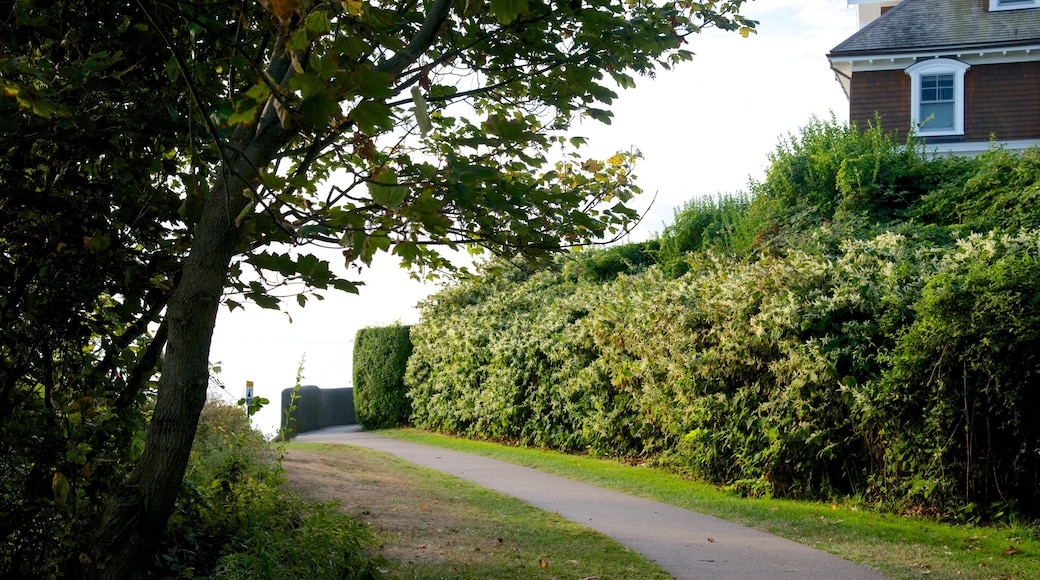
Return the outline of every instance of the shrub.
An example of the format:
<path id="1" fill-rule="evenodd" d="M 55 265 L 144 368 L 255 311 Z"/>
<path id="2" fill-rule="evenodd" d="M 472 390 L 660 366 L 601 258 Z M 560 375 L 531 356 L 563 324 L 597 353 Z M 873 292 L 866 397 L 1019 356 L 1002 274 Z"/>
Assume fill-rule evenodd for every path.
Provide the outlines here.
<path id="1" fill-rule="evenodd" d="M 570 450 L 582 450 L 594 439 L 587 423 L 591 407 L 596 406 L 603 391 L 598 381 L 589 381 L 597 372 L 589 367 L 595 354 L 585 333 L 581 330 L 580 321 L 598 306 L 596 286 L 554 270 L 544 270 L 513 283 L 498 285 L 495 294 L 460 308 L 451 307 L 453 294 L 474 295 L 472 287 L 485 285 L 483 279 L 468 279 L 434 297 L 424 305 L 422 322 L 413 328 L 415 351 L 409 362 L 407 379 L 415 426 L 477 437 L 500 438 Z"/>
<path id="2" fill-rule="evenodd" d="M 970 163 L 960 159 L 947 157 L 927 158 L 922 146 L 909 135 L 906 146 L 898 143 L 893 133 L 885 133 L 879 119 L 863 130 L 853 125 L 840 124 L 832 117 L 828 123 L 815 118 L 796 135 L 782 140 L 771 155 L 765 180 L 752 186 L 755 195 L 751 210 L 765 226 L 761 229 L 759 244 L 765 246 L 800 247 L 805 233 L 833 222 L 843 224 L 837 227 L 847 237 L 869 238 L 880 232 L 873 226 L 900 221 L 913 215 L 913 209 L 928 192 L 960 181 Z"/>
<path id="3" fill-rule="evenodd" d="M 1007 231 L 1040 227 L 1040 148 L 1035 147 L 1022 152 L 1014 152 L 995 147 L 974 159 L 946 162 L 950 177 L 947 182 L 934 188 L 912 212 L 917 219 L 950 227 L 963 235 L 986 232 L 997 229 Z M 951 168 L 955 162 L 961 166 Z"/>
<path id="4" fill-rule="evenodd" d="M 634 269 L 625 255 L 631 248 L 589 253 L 557 270 L 523 271 L 490 268 L 430 298 L 414 331 L 415 350 L 406 375 L 417 427 L 657 462 L 749 495 L 828 497 L 850 494 L 886 505 L 980 518 L 1016 512 L 1040 514 L 1040 427 L 1026 415 L 1040 404 L 1036 383 L 1040 367 L 1040 233 L 1019 228 L 1036 224 L 1035 196 L 1040 179 L 1040 149 L 1017 156 L 997 149 L 978 159 L 926 158 L 921 148 L 900 146 L 876 125 L 863 132 L 831 122 L 815 122 L 777 149 L 765 183 L 754 184 L 753 195 L 691 201 L 661 237 L 656 264 Z M 964 238 L 976 227 L 995 231 Z"/>
<path id="5" fill-rule="evenodd" d="M 309 578 L 313 577 L 362 578 L 371 576 L 372 565 L 362 555 L 362 548 L 371 538 L 369 532 L 354 520 L 336 511 L 333 505 L 307 503 L 285 490 L 278 454 L 257 430 L 253 429 L 243 408 L 210 398 L 202 413 L 184 483 L 168 525 L 162 546 L 150 572 L 149 577 Z"/>
<path id="6" fill-rule="evenodd" d="M 657 260 L 669 275 L 676 277 L 690 270 L 686 260 L 687 254 L 710 249 L 735 254 L 741 254 L 750 250 L 760 227 L 750 214 L 751 196 L 745 193 L 691 199 L 682 208 L 675 211 L 673 224 L 667 225 L 660 236 Z"/>
<path id="7" fill-rule="evenodd" d="M 655 262 L 659 244 L 656 240 L 625 244 L 604 249 L 598 248 L 584 251 L 576 255 L 572 263 L 567 265 L 570 270 L 583 280 L 593 282 L 605 282 L 617 278 L 619 274 L 633 274 L 641 271 Z"/>
<path id="8" fill-rule="evenodd" d="M 1040 426 L 1033 414 L 1040 405 L 1040 247 L 1040 235 L 1035 230 L 1014 235 L 974 235 L 958 243 L 956 250 L 944 258 L 940 272 L 929 280 L 916 307 L 916 319 L 900 337 L 887 362 L 889 366 L 873 394 L 877 408 L 877 436 L 885 441 L 885 465 L 878 480 L 892 494 L 904 494 L 915 502 L 981 517 L 1004 510 L 1011 504 L 1036 514 L 1040 489 Z"/>
<path id="9" fill-rule="evenodd" d="M 423 312 L 423 321 L 414 330 L 415 349 L 408 376 L 416 426 L 480 437 L 506 438 L 527 443 L 615 456 L 655 458 L 681 470 L 748 493 L 810 496 L 863 490 L 874 452 L 867 430 L 853 419 L 862 415 L 860 388 L 880 373 L 876 350 L 889 342 L 885 335 L 905 323 L 922 284 L 919 263 L 930 264 L 936 249 L 908 237 L 889 233 L 871 241 L 846 243 L 837 259 L 791 251 L 788 256 L 737 260 L 726 254 L 707 252 L 689 256 L 690 272 L 674 279 L 658 267 L 600 284 L 584 283 L 550 271 L 540 272 L 464 308 L 449 308 L 436 296 Z M 445 292 L 473 293 L 462 287 L 481 283 L 473 279 Z"/>
<path id="10" fill-rule="evenodd" d="M 356 336 L 353 357 L 353 372 L 354 404 L 358 421 L 366 428 L 371 429 L 398 426 L 408 422 L 411 411 L 404 380 L 408 360 L 412 352 L 409 326 L 395 325 L 386 327 L 372 327 L 359 330 Z"/>

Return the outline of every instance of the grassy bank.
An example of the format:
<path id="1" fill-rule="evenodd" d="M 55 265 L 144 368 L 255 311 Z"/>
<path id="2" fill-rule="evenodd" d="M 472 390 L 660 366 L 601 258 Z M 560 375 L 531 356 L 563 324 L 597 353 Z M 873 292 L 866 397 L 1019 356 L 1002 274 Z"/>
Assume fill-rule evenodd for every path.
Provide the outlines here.
<path id="1" fill-rule="evenodd" d="M 715 487 L 688 480 L 661 469 L 633 466 L 614 461 L 456 438 L 409 429 L 380 431 L 386 436 L 488 456 L 676 506 L 709 514 L 764 530 L 826 551 L 878 570 L 893 578 L 919 578 L 924 575 L 940 578 L 1019 579 L 1040 578 L 1040 541 L 1035 527 L 1020 525 L 987 527 L 945 524 L 929 519 L 874 512 L 865 506 L 843 504 L 743 498 Z"/>

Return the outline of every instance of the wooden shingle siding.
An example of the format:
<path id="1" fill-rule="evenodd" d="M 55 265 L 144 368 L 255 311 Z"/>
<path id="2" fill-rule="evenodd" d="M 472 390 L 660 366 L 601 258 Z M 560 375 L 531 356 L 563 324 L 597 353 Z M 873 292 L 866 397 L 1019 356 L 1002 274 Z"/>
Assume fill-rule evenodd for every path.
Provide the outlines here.
<path id="1" fill-rule="evenodd" d="M 965 141 L 987 141 L 993 133 L 998 140 L 1040 139 L 1040 62 L 973 66 L 965 75 Z"/>
<path id="2" fill-rule="evenodd" d="M 934 141 L 959 141 L 986 142 L 993 135 L 1003 141 L 1040 138 L 1040 62 L 972 66 L 965 74 L 965 100 L 964 137 L 935 138 Z M 881 115 L 883 129 L 887 132 L 895 131 L 901 140 L 910 127 L 911 79 L 903 70 L 886 71 L 867 71 L 854 73 L 851 82 L 850 120 L 863 130 L 873 122 L 875 110 Z"/>
<path id="3" fill-rule="evenodd" d="M 851 98 L 850 103 L 850 121 L 856 124 L 861 131 L 867 129 L 874 121 L 876 112 L 880 114 L 882 128 L 887 133 L 894 131 L 901 137 L 908 131 L 910 123 L 910 102 L 911 82 L 909 76 L 900 70 L 858 72 L 853 74 L 850 87 Z"/>

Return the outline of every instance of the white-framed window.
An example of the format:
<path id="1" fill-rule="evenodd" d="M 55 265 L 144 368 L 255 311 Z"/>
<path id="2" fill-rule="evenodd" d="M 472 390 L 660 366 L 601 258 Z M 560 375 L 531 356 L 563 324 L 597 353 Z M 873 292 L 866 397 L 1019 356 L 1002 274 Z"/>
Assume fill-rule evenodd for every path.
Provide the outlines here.
<path id="1" fill-rule="evenodd" d="M 964 131 L 964 76 L 970 65 L 957 60 L 945 58 L 936 58 L 918 62 L 904 70 L 911 78 L 911 122 L 920 136 L 941 136 L 962 135 Z"/>
<path id="2" fill-rule="evenodd" d="M 1032 8 L 1040 7 L 1040 0 L 989 0 L 989 10 L 992 11 L 1008 10 Z"/>

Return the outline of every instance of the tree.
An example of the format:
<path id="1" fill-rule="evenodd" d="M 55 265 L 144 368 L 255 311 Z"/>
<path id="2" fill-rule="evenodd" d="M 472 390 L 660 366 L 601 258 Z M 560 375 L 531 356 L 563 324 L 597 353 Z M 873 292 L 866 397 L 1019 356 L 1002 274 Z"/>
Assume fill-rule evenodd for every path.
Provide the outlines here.
<path id="1" fill-rule="evenodd" d="M 116 578 L 132 576 L 155 550 L 176 497 L 208 385 L 208 351 L 220 302 L 234 309 L 244 300 L 277 308 L 276 288 L 299 281 L 312 290 L 356 290 L 356 284 L 334 274 L 328 262 L 292 249 L 313 244 L 339 247 L 349 268 L 367 266 L 380 251 L 396 254 L 406 266 L 426 271 L 451 267 L 438 248 L 480 247 L 534 258 L 622 233 L 637 214 L 625 205 L 638 190 L 630 177 L 636 153 L 620 153 L 604 161 L 581 159 L 581 139 L 566 136 L 574 122 L 587 118 L 609 123 L 614 89 L 693 57 L 681 45 L 706 26 L 750 34 L 756 24 L 738 13 L 744 0 L 657 3 L 643 0 L 500 0 L 367 2 L 363 0 L 153 1 L 18 0 L 4 22 L 0 53 L 0 176 L 8 191 L 0 202 L 4 287 L 0 308 L 3 323 L 0 448 L 5 554 L 3 565 Z"/>

